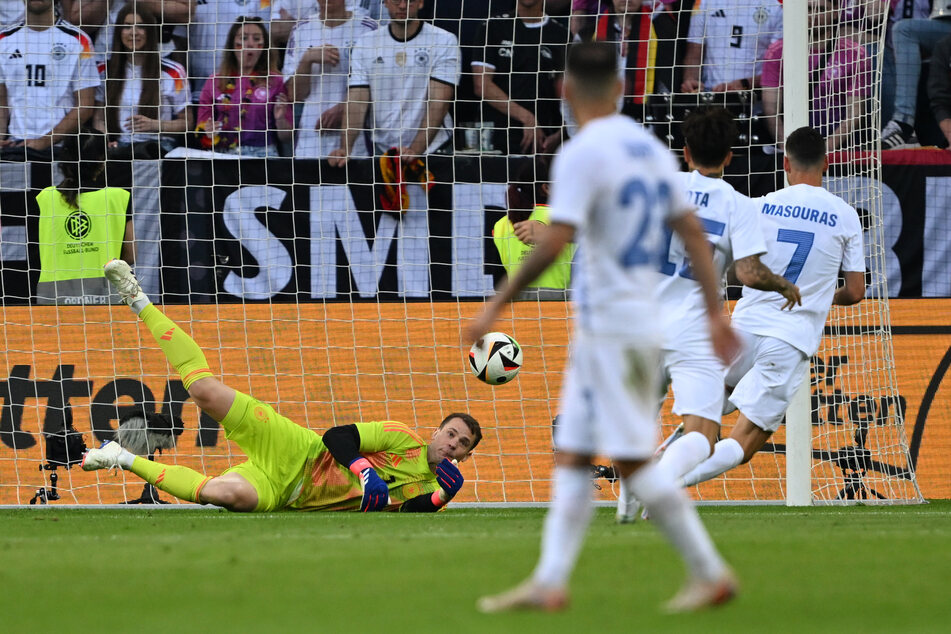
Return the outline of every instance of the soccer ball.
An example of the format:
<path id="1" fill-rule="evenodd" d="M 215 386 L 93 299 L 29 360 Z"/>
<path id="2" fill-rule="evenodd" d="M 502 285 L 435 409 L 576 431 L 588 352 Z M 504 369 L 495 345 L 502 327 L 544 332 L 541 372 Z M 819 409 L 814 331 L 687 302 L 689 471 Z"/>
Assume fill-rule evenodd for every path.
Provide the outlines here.
<path id="1" fill-rule="evenodd" d="M 469 360 L 472 373 L 483 382 L 494 385 L 510 382 L 518 373 L 522 364 L 522 351 L 518 343 L 509 335 L 499 332 L 492 332 L 487 334 L 478 342 L 471 347 L 469 354 Z"/>

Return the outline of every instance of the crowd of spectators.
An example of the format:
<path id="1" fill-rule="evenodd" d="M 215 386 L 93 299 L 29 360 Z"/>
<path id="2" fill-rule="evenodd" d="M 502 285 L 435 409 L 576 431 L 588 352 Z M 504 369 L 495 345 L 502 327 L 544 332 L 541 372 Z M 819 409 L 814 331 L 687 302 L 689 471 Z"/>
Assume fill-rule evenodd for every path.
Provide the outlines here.
<path id="1" fill-rule="evenodd" d="M 616 41 L 625 87 L 621 111 L 650 121 L 653 98 L 664 94 L 747 93 L 740 106 L 766 123 L 764 144 L 781 143 L 783 102 L 782 37 L 783 4 L 775 0 L 492 0 L 1 0 L 0 148 L 48 152 L 86 124 L 106 133 L 113 153 L 156 158 L 179 144 L 240 155 L 329 158 L 332 165 L 396 148 L 404 159 L 459 150 L 515 154 L 553 153 L 574 127 L 559 97 L 567 45 L 578 38 Z M 947 144 L 951 137 L 951 0 L 809 0 L 810 120 L 828 138 L 830 149 L 858 148 L 872 136 L 854 134 L 873 125 L 873 99 L 881 100 L 884 148 L 908 147 L 923 142 Z M 934 53 L 931 66 L 926 99 L 918 100 L 922 64 Z M 919 131 L 922 113 L 937 122 L 938 136 Z M 885 51 L 879 51 L 879 32 L 887 24 Z"/>

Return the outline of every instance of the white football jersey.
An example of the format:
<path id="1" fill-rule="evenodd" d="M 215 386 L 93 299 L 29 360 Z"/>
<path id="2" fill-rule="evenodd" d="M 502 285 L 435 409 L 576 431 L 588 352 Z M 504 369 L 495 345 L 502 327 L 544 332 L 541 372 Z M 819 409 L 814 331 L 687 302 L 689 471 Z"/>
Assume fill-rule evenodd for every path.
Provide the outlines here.
<path id="1" fill-rule="evenodd" d="M 6 88 L 10 116 L 8 132 L 12 139 L 33 139 L 50 132 L 76 104 L 75 93 L 80 90 L 99 86 L 100 78 L 90 39 L 82 30 L 59 18 L 52 27 L 42 30 L 34 30 L 21 24 L 0 32 L 0 81 Z"/>
<path id="2" fill-rule="evenodd" d="M 159 118 L 164 121 L 172 120 L 186 108 L 190 101 L 190 94 L 184 67 L 170 59 L 161 59 L 160 107 Z M 149 141 L 158 139 L 159 133 L 142 133 L 132 134 L 131 129 L 127 122 L 130 117 L 137 113 L 142 89 L 141 67 L 128 63 L 117 118 L 122 131 L 118 140 L 125 143 Z M 100 84 L 96 99 L 97 104 L 106 104 L 105 84 Z"/>
<path id="3" fill-rule="evenodd" d="M 722 179 L 706 177 L 697 171 L 679 174 L 680 187 L 685 191 L 688 205 L 696 207 L 696 214 L 703 225 L 706 236 L 712 246 L 715 271 L 719 280 L 733 261 L 767 252 L 760 226 L 758 208 L 751 199 L 741 194 Z M 660 271 L 664 275 L 657 290 L 666 324 L 665 335 L 665 349 L 679 349 L 696 346 L 697 342 L 708 341 L 710 337 L 705 303 L 700 285 L 693 276 L 682 239 L 668 230 L 668 247 L 661 262 Z"/>
<path id="4" fill-rule="evenodd" d="M 198 0 L 188 31 L 190 79 L 197 91 L 203 86 L 205 80 L 218 70 L 224 51 L 230 47 L 231 43 L 225 41 L 230 28 L 237 18 L 243 16 L 261 18 L 269 32 L 269 21 L 271 13 L 270 0 Z"/>
<path id="5" fill-rule="evenodd" d="M 777 293 L 760 291 L 744 287 L 743 295 L 733 311 L 733 323 L 736 327 L 751 333 L 780 339 L 811 356 L 818 348 L 837 284 L 839 272 L 865 272 L 865 263 L 862 227 L 856 211 L 843 200 L 820 187 L 799 184 L 782 189 L 754 201 L 759 206 L 761 223 L 767 243 L 767 255 L 761 259 L 765 265 L 799 287 L 803 304 L 790 310 L 780 310 L 786 300 Z"/>
<path id="6" fill-rule="evenodd" d="M 693 12 L 688 33 L 689 42 L 703 45 L 702 82 L 709 89 L 721 83 L 759 75 L 766 50 L 771 43 L 782 37 L 782 7 L 776 0 L 747 0 L 741 3 L 734 0 L 703 0 Z"/>
<path id="7" fill-rule="evenodd" d="M 368 86 L 370 90 L 372 131 L 372 141 L 380 149 L 410 145 L 418 132 L 427 108 L 427 100 L 430 79 L 454 86 L 458 86 L 460 74 L 460 54 L 456 36 L 424 21 L 420 31 L 406 42 L 393 38 L 389 27 L 381 28 L 358 39 L 351 52 L 351 64 L 350 87 Z M 452 119 L 447 112 L 441 131 L 437 132 L 427 151 L 432 152 L 451 137 Z"/>
<path id="8" fill-rule="evenodd" d="M 591 121 L 563 146 L 553 162 L 549 220 L 575 226 L 577 249 L 572 275 L 572 286 L 576 325 L 581 332 L 595 336 L 602 335 L 638 340 L 640 346 L 660 346 L 663 333 L 655 291 L 659 277 L 657 261 L 665 243 L 665 223 L 669 219 L 689 212 L 677 177 L 678 165 L 668 149 L 636 122 L 624 115 L 611 115 Z"/>
<path id="9" fill-rule="evenodd" d="M 333 27 L 326 26 L 319 17 L 314 16 L 298 24 L 292 33 L 288 42 L 283 71 L 285 83 L 297 72 L 300 60 L 309 48 L 328 44 L 337 48 L 340 54 L 340 62 L 336 65 L 313 64 L 299 79 L 310 83 L 310 91 L 301 114 L 294 155 L 300 158 L 316 158 L 325 157 L 340 146 L 341 131 L 332 130 L 314 130 L 322 112 L 346 100 L 350 65 L 351 49 L 358 37 L 377 29 L 377 23 L 365 16 L 354 14 L 349 21 Z M 362 156 L 366 154 L 364 144 L 356 143 L 351 156 Z"/>

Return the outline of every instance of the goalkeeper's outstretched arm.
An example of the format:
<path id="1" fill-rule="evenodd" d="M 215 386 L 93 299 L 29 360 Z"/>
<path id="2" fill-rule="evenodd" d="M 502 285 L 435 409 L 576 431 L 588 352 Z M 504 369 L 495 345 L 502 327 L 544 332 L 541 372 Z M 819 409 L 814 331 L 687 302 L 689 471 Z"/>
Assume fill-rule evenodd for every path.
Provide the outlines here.
<path id="1" fill-rule="evenodd" d="M 350 469 L 361 481 L 363 492 L 363 496 L 360 507 L 361 512 L 372 512 L 384 510 L 389 502 L 389 491 L 386 484 L 373 468 L 369 461 L 359 453 L 360 437 L 357 427 L 353 424 L 331 428 L 323 436 L 323 443 L 336 461 Z"/>

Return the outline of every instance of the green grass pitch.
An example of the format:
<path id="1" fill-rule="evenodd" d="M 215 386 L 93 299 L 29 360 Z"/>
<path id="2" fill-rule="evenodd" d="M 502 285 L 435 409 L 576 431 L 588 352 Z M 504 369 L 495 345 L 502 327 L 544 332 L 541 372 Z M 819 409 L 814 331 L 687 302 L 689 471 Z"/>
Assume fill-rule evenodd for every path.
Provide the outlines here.
<path id="1" fill-rule="evenodd" d="M 237 515 L 215 510 L 84 510 L 55 508 L 0 511 L 0 632 L 412 632 L 863 632 L 951 632 L 951 500 L 921 506 L 788 509 L 781 507 L 705 507 L 700 510 L 705 523 L 742 580 L 742 593 L 734 603 L 706 613 L 673 617 L 661 615 L 657 607 L 677 590 L 684 573 L 673 553 L 650 523 L 616 527 L 610 508 L 598 510 L 572 583 L 572 606 L 563 614 L 480 615 L 473 609 L 476 597 L 504 589 L 526 577 L 537 559 L 543 509 L 451 509 L 436 516 L 380 514 L 305 514 Z"/>

